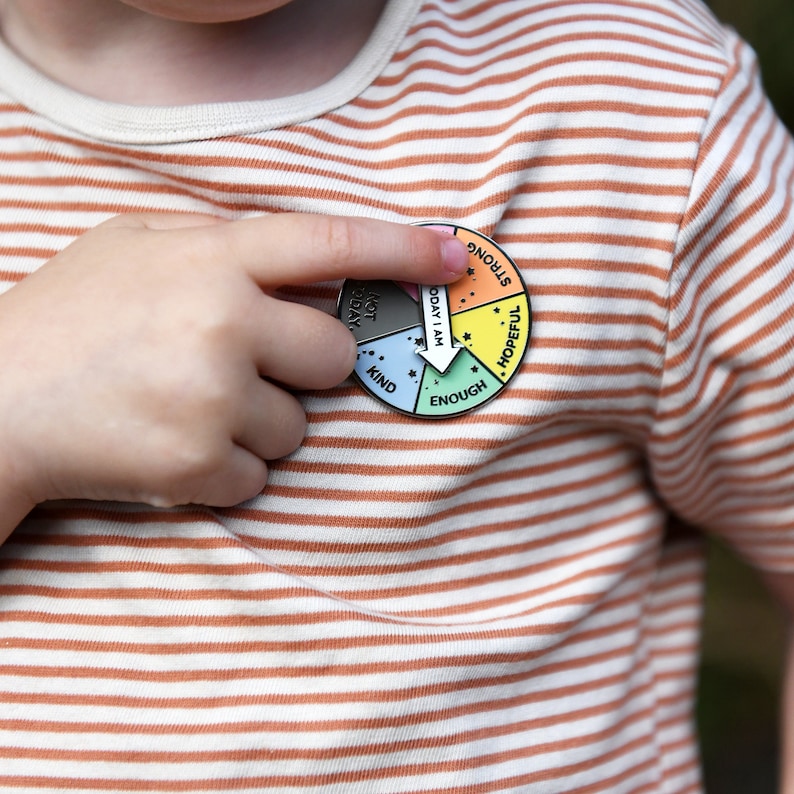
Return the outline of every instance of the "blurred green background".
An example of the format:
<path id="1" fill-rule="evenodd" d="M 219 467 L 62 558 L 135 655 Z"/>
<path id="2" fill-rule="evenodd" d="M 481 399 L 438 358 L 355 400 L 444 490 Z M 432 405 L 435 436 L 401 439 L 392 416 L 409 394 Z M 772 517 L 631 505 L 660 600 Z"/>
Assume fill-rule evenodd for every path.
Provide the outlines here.
<path id="1" fill-rule="evenodd" d="M 753 573 L 721 545 L 713 542 L 710 547 L 698 714 L 707 794 L 776 794 L 778 779 L 778 706 L 783 658 L 784 626 L 782 616 Z M 752 45 L 759 57 L 764 85 L 778 113 L 790 130 L 794 130 L 794 0 L 708 0 L 708 4 L 719 18 L 736 29 Z"/>
<path id="2" fill-rule="evenodd" d="M 721 20 L 734 28 L 752 45 L 759 57 L 765 87 L 779 114 L 788 125 L 790 129 L 794 129 L 794 0 L 706 0 L 707 4 Z"/>

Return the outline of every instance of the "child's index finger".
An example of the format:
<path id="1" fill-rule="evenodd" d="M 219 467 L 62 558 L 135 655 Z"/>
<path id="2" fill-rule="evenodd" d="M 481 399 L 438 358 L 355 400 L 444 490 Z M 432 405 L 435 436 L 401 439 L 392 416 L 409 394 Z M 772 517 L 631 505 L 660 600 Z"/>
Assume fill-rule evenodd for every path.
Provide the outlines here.
<path id="1" fill-rule="evenodd" d="M 468 264 L 468 251 L 464 243 L 452 236 L 426 228 L 372 219 L 292 213 L 258 216 L 212 226 L 212 232 L 223 235 L 238 261 L 262 287 L 278 287 L 286 284 L 297 285 L 344 279 L 395 279 L 424 284 L 445 284 L 455 280 L 464 272 Z"/>

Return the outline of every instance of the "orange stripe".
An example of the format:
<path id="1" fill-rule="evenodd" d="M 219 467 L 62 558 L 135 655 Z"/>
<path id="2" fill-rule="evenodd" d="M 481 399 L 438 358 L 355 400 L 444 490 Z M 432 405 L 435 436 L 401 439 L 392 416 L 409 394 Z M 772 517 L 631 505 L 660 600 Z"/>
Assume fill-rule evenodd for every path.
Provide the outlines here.
<path id="1" fill-rule="evenodd" d="M 242 693 L 223 696 L 213 689 L 205 695 L 191 697 L 76 694 L 69 692 L 4 692 L 2 702 L 78 705 L 86 701 L 112 707 L 205 709 L 251 705 L 289 706 L 359 702 L 411 701 L 421 697 L 438 697 L 451 693 L 506 687 L 524 681 L 530 676 L 548 676 L 591 669 L 633 656 L 636 649 L 636 623 L 627 621 L 608 627 L 578 633 L 581 642 L 597 641 L 602 644 L 625 631 L 633 635 L 629 645 L 622 643 L 606 650 L 537 666 L 532 663 L 547 654 L 546 649 L 528 649 L 520 652 L 448 655 L 441 648 L 426 657 L 365 663 L 275 667 L 269 666 L 243 667 L 226 664 L 225 669 L 137 670 L 129 666 L 122 668 L 62 666 L 0 666 L 0 673 L 9 677 L 32 678 L 117 680 L 162 683 L 197 681 L 263 681 L 289 679 L 321 679 L 327 676 L 352 678 L 376 675 L 404 676 L 423 671 L 445 670 L 448 676 L 412 686 L 401 685 L 392 689 L 336 691 L 306 690 L 291 692 L 268 688 L 264 694 L 246 689 Z M 625 673 L 581 680 L 563 687 L 543 688 L 531 693 L 512 694 L 509 702 L 515 708 L 555 699 L 565 691 L 574 696 L 625 682 Z M 490 700 L 451 705 L 440 718 L 431 710 L 419 713 L 416 718 L 423 723 L 451 717 L 462 717 L 494 709 Z M 520 666 L 517 670 L 496 675 L 492 671 L 464 679 L 449 676 L 449 670 L 478 669 L 485 664 Z M 359 719 L 363 728 L 395 728 L 402 723 L 402 714 Z M 272 730 L 279 729 L 283 721 L 272 721 Z M 280 731 L 292 730 L 288 722 Z"/>
<path id="2" fill-rule="evenodd" d="M 622 720 L 597 733 L 564 740 L 458 760 L 428 762 L 401 766 L 380 766 L 373 769 L 346 769 L 320 774 L 292 776 L 280 775 L 201 780 L 140 780 L 87 778 L 80 781 L 16 776 L 0 776 L 0 784 L 12 787 L 44 785 L 67 789 L 80 787 L 95 790 L 151 790 L 153 783 L 157 790 L 176 791 L 262 789 L 338 785 L 366 781 L 378 781 L 424 774 L 438 774 L 457 775 L 464 771 L 550 753 L 569 751 L 620 735 L 634 724 L 648 716 L 640 713 L 624 716 Z M 523 774 L 493 783 L 466 784 L 462 787 L 454 786 L 445 788 L 445 794 L 474 794 L 568 777 L 602 766 L 608 767 L 610 762 L 646 746 L 648 737 L 640 735 L 589 760 Z M 642 767 L 656 763 L 652 760 L 643 762 Z"/>
<path id="3" fill-rule="evenodd" d="M 41 640 L 6 636 L 3 640 L 5 648 L 18 650 L 99 654 L 132 654 L 151 657 L 174 657 L 211 654 L 235 657 L 242 654 L 289 653 L 300 659 L 307 653 L 316 654 L 354 650 L 423 647 L 427 646 L 437 648 L 460 642 L 461 637 L 456 634 L 448 637 L 384 636 L 323 637 L 316 640 L 294 640 L 230 641 L 223 643 L 137 643 L 102 641 Z M 227 666 L 223 669 L 178 669 L 159 671 L 128 668 L 66 666 L 54 667 L 0 664 L 0 675 L 21 677 L 69 677 L 87 679 L 145 680 L 151 682 L 225 681 L 295 677 L 288 674 L 280 675 L 278 669 L 260 666 L 245 668 Z M 569 621 L 556 624 L 543 624 L 507 633 L 518 638 L 549 638 L 564 634 L 576 626 Z M 342 674 L 346 666 L 336 665 L 332 668 L 333 674 Z M 323 694 L 311 693 L 312 701 L 323 702 Z M 460 630 L 469 640 L 476 632 Z M 493 631 L 483 631 L 483 638 L 493 636 Z M 296 677 L 302 677 L 307 668 L 300 668 L 304 673 L 295 672 Z"/>
<path id="4" fill-rule="evenodd" d="M 469 81 L 453 79 L 465 76 L 477 77 L 489 65 L 500 64 L 547 48 L 547 42 L 505 52 L 497 59 L 467 67 L 459 67 L 438 58 L 413 62 L 408 70 L 388 78 L 381 78 L 374 85 L 381 87 L 404 85 L 402 89 L 383 99 L 375 100 L 360 96 L 351 102 L 349 106 L 369 110 L 387 110 L 403 100 L 419 93 L 431 93 L 447 96 L 468 96 L 477 91 L 493 91 L 494 87 L 514 85 L 528 74 L 540 74 L 561 65 L 569 67 L 578 62 L 590 67 L 594 64 L 632 63 L 643 69 L 654 69 L 711 79 L 712 84 L 721 78 L 720 71 L 690 68 L 673 61 L 664 61 L 635 56 L 629 52 L 593 51 L 545 58 L 521 70 L 505 71 Z M 600 74 L 570 75 L 539 80 L 523 92 L 511 92 L 509 96 L 486 103 L 486 108 L 490 110 L 512 106 L 542 92 L 573 88 L 579 85 L 601 86 L 639 91 L 652 91 L 672 97 L 710 98 L 714 96 L 714 88 L 675 82 L 624 77 L 605 72 Z M 611 36 L 601 36 L 586 33 L 556 38 L 550 45 L 583 41 L 589 43 L 595 39 L 614 41 Z M 447 83 L 439 79 L 407 82 L 411 74 L 431 72 L 450 79 Z M 438 50 L 455 52 L 455 47 L 437 46 Z M 340 116 L 333 116 L 335 122 Z"/>
<path id="5" fill-rule="evenodd" d="M 394 752 L 397 748 L 394 742 L 387 742 L 313 748 L 306 747 L 245 749 L 160 751 L 155 750 L 137 751 L 70 750 L 34 748 L 0 747 L 0 758 L 20 759 L 24 758 L 69 761 L 126 763 L 152 763 L 173 764 L 281 760 L 321 760 L 382 755 Z M 424 736 L 403 739 L 399 743 L 400 753 L 421 751 L 431 748 L 461 746 L 556 727 L 562 723 L 589 720 L 620 710 L 625 701 L 621 698 L 571 711 L 530 718 L 517 722 L 479 728 L 451 734 Z M 34 723 L 28 730 L 39 732 L 83 733 L 83 732 L 168 735 L 185 731 L 181 725 L 159 726 L 154 730 L 141 731 L 139 725 L 76 725 L 68 722 L 59 729 L 58 723 Z M 536 744 L 534 752 L 540 755 L 550 751 L 559 744 L 569 745 L 571 739 Z M 191 729 L 191 735 L 224 733 L 215 725 Z M 643 698 L 647 696 L 648 684 L 627 693 L 627 697 Z M 647 718 L 651 709 L 634 713 L 633 719 L 640 720 L 640 713 Z M 24 727 L 18 728 L 12 723 L 8 730 L 25 731 Z M 308 730 L 317 730 L 312 724 Z M 107 731 L 106 726 L 116 730 Z"/>

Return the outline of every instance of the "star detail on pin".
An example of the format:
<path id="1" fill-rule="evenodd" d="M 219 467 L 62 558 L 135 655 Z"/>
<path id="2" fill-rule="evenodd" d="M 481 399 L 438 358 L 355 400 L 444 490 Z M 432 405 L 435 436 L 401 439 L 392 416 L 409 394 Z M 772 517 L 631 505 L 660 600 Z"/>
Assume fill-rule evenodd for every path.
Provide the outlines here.
<path id="1" fill-rule="evenodd" d="M 530 299 L 516 263 L 492 240 L 476 230 L 453 224 L 427 221 L 422 224 L 460 235 L 469 249 L 470 258 L 463 268 L 464 277 L 454 285 L 431 286 L 403 281 L 344 281 L 337 302 L 337 318 L 350 329 L 356 341 L 358 359 L 353 373 L 357 386 L 386 406 L 402 414 L 432 421 L 453 418 L 474 411 L 502 393 L 512 382 L 529 343 L 531 316 Z M 479 284 L 479 273 L 482 268 L 483 284 Z"/>

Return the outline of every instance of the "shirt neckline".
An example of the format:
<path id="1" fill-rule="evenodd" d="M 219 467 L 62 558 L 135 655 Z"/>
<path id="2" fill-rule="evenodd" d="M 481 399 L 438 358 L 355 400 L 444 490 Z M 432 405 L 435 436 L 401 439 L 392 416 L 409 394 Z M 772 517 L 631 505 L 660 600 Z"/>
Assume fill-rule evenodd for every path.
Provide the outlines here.
<path id="1" fill-rule="evenodd" d="M 423 0 L 388 0 L 386 5 L 368 41 L 350 63 L 331 80 L 307 92 L 273 99 L 177 106 L 143 106 L 109 102 L 81 94 L 39 72 L 14 52 L 0 38 L 0 88 L 34 112 L 64 127 L 93 139 L 113 143 L 154 145 L 249 134 L 275 129 L 317 118 L 351 101 L 370 85 L 390 61 L 416 15 Z"/>

